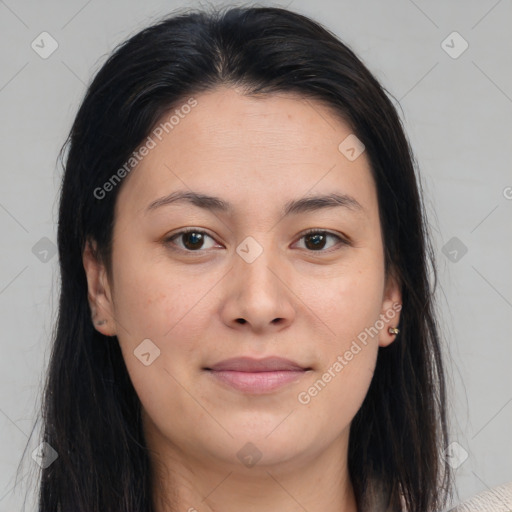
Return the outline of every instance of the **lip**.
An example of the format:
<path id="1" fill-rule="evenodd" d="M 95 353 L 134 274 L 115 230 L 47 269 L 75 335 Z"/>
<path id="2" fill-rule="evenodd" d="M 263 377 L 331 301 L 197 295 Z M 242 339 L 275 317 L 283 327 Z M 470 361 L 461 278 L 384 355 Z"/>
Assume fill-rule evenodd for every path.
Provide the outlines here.
<path id="1" fill-rule="evenodd" d="M 260 394 L 272 392 L 286 385 L 301 379 L 311 368 L 302 366 L 291 360 L 278 357 L 269 357 L 262 359 L 256 359 L 245 357 L 239 357 L 222 361 L 204 369 L 217 380 L 223 384 L 244 393 L 255 394 Z"/>
<path id="2" fill-rule="evenodd" d="M 225 360 L 206 368 L 207 370 L 218 371 L 257 372 L 288 371 L 303 371 L 311 368 L 304 367 L 294 361 L 279 357 L 271 356 L 261 359 L 256 359 L 248 357 L 238 357 Z"/>

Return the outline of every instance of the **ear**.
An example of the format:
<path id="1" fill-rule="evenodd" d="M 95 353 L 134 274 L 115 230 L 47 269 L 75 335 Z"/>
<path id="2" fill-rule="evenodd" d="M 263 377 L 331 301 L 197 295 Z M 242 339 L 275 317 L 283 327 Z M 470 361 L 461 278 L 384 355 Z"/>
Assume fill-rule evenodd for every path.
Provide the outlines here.
<path id="1" fill-rule="evenodd" d="M 390 333 L 388 328 L 397 328 L 400 320 L 400 312 L 402 308 L 402 300 L 401 287 L 397 278 L 391 273 L 387 277 L 383 298 L 382 308 L 380 317 L 384 323 L 384 327 L 379 330 L 379 347 L 387 347 L 397 338 L 397 334 Z"/>
<path id="2" fill-rule="evenodd" d="M 94 241 L 88 240 L 82 256 L 83 264 L 86 274 L 88 286 L 88 299 L 92 315 L 92 321 L 96 330 L 101 333 L 107 336 L 116 336 L 116 327 L 114 319 L 114 310 L 110 286 L 106 270 L 104 265 L 97 256 L 96 245 Z"/>

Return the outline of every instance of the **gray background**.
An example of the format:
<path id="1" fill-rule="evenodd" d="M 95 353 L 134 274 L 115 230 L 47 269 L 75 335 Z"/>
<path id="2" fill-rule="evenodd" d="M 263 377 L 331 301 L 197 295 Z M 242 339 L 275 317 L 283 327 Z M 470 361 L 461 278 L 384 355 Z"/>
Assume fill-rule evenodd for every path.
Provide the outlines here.
<path id="1" fill-rule="evenodd" d="M 512 397 L 510 323 L 512 308 L 512 174 L 510 166 L 512 159 L 512 4 L 511 0 L 435 1 L 417 0 L 367 1 L 290 0 L 259 5 L 288 6 L 323 23 L 352 48 L 401 105 L 404 124 L 420 167 L 432 227 L 440 277 L 439 300 L 443 335 L 450 350 L 449 367 L 451 438 L 458 443 L 449 455 L 455 469 L 459 500 L 512 479 Z M 2 248 L 0 254 L 0 304 L 2 332 L 0 366 L 0 511 L 20 510 L 27 490 L 34 490 L 37 466 L 30 456 L 37 444 L 37 435 L 28 440 L 35 420 L 56 306 L 58 286 L 57 258 L 52 252 L 56 238 L 57 196 L 61 174 L 55 162 L 87 84 L 116 44 L 173 9 L 207 4 L 149 0 L 144 5 L 136 1 L 0 1 L 0 80 L 1 140 L 0 221 Z M 44 60 L 30 45 L 45 30 L 59 43 L 56 51 Z M 455 31 L 470 45 L 462 54 L 463 40 L 450 34 Z M 28 442 L 28 446 L 16 481 L 16 471 Z M 27 510 L 34 508 L 29 494 Z"/>

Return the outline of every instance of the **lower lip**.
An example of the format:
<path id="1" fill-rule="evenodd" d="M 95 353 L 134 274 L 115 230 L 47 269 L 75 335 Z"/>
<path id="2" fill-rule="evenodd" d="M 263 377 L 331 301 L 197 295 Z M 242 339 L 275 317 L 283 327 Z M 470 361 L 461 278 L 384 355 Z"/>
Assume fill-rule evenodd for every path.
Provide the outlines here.
<path id="1" fill-rule="evenodd" d="M 235 389 L 242 392 L 256 394 L 270 392 L 280 388 L 292 382 L 298 381 L 306 372 L 302 370 L 298 371 L 291 371 L 287 370 L 279 371 L 257 372 L 225 371 L 217 371 L 209 370 L 209 373 L 217 379 Z"/>

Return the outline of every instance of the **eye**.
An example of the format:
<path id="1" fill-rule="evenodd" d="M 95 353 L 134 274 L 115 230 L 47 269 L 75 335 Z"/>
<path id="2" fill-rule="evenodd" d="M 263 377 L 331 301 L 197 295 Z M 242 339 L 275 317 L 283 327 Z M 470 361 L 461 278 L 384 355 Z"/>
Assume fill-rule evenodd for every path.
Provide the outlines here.
<path id="1" fill-rule="evenodd" d="M 176 233 L 165 239 L 164 242 L 174 250 L 179 250 L 187 252 L 197 252 L 214 247 L 211 245 L 205 247 L 205 239 L 215 240 L 207 233 L 203 230 L 195 228 L 188 228 Z M 304 239 L 306 249 L 312 252 L 330 252 L 336 249 L 336 245 L 350 245 L 349 241 L 336 234 L 323 230 L 315 229 L 311 229 L 301 235 L 300 240 Z M 339 241 L 338 243 L 325 250 L 328 238 Z M 181 239 L 181 245 L 175 242 Z"/>
<path id="2" fill-rule="evenodd" d="M 315 229 L 311 229 L 304 233 L 299 240 L 304 239 L 306 248 L 314 252 L 330 252 L 337 249 L 330 248 L 324 251 L 326 242 L 329 238 L 333 239 L 338 240 L 338 245 L 349 245 L 349 242 L 340 236 L 330 232 L 322 230 Z M 335 243 L 334 247 L 337 245 Z"/>
<path id="3" fill-rule="evenodd" d="M 204 247 L 205 241 L 208 238 L 212 240 L 214 239 L 204 231 L 196 228 L 187 228 L 165 239 L 165 243 L 177 246 L 177 250 L 181 250 L 189 252 L 196 252 L 212 247 Z M 182 240 L 182 246 L 174 242 L 180 239 Z M 170 247 L 174 249 L 176 247 Z"/>

